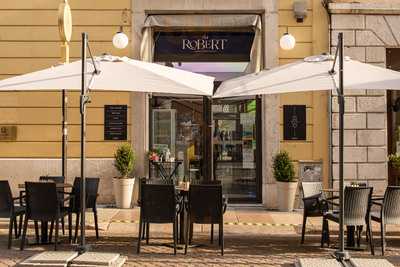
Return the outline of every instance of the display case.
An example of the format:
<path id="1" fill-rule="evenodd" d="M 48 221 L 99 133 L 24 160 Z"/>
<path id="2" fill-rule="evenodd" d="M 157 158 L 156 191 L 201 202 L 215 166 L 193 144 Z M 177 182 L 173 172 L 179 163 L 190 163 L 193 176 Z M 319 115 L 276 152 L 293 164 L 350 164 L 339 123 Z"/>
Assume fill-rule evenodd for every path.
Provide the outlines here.
<path id="1" fill-rule="evenodd" d="M 176 109 L 153 109 L 152 112 L 152 146 L 155 150 L 156 148 L 163 149 L 169 148 L 172 157 L 175 157 L 176 135 Z"/>

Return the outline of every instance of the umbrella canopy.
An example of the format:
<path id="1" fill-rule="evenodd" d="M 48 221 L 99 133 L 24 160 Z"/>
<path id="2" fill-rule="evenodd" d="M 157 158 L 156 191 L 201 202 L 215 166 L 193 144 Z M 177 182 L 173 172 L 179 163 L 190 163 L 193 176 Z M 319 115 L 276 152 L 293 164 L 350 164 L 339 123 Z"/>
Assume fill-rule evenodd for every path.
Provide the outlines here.
<path id="1" fill-rule="evenodd" d="M 268 70 L 264 70 L 257 73 L 250 74 L 226 81 L 221 84 L 214 96 L 215 98 L 246 96 L 281 93 L 328 90 L 333 90 L 337 88 L 339 81 L 337 67 L 335 74 L 329 74 L 333 64 L 331 57 L 327 56 L 313 56 L 303 60 L 281 66 Z M 400 90 L 400 72 L 395 71 L 353 60 L 347 58 L 344 61 L 344 67 L 345 71 L 344 78 L 344 86 L 345 90 L 358 89 L 383 90 Z"/>
<path id="2" fill-rule="evenodd" d="M 95 58 L 95 63 L 100 72 L 98 75 L 94 75 L 94 65 L 90 60 L 87 68 L 89 85 L 89 89 L 117 91 L 129 91 L 168 94 L 197 95 L 212 96 L 214 86 L 213 84 L 214 78 L 207 76 L 164 66 L 158 64 L 145 62 L 131 59 L 126 57 L 103 56 Z M 0 81 L 0 91 L 5 90 L 56 90 L 60 89 L 77 90 L 81 90 L 81 60 L 67 64 L 61 65 L 19 76 L 14 77 Z"/>

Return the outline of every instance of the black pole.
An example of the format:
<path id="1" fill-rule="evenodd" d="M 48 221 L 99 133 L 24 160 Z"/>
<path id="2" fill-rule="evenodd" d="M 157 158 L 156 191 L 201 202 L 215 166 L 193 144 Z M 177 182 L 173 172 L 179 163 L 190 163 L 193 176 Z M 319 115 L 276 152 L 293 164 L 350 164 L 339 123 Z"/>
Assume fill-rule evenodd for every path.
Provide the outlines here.
<path id="1" fill-rule="evenodd" d="M 62 175 L 65 179 L 67 176 L 67 142 L 68 138 L 67 131 L 67 112 L 66 107 L 67 109 L 67 103 L 66 90 L 62 90 Z"/>
<path id="2" fill-rule="evenodd" d="M 80 211 L 81 221 L 80 229 L 81 231 L 80 242 L 78 250 L 81 254 L 89 249 L 86 247 L 85 236 L 85 221 L 86 199 L 85 192 L 86 194 L 85 184 L 85 152 L 86 130 L 86 112 L 85 106 L 87 101 L 86 90 L 86 73 L 87 69 L 86 56 L 86 51 L 88 40 L 87 33 L 83 32 L 82 35 L 82 53 L 81 60 L 82 64 L 81 85 L 80 107 L 81 123 L 81 156 L 80 154 L 81 171 L 80 178 L 81 176 L 80 195 L 80 205 L 81 209 Z"/>
<path id="3" fill-rule="evenodd" d="M 339 88 L 338 92 L 339 112 L 339 212 L 339 250 L 335 252 L 335 258 L 341 261 L 350 259 L 350 257 L 344 246 L 344 226 L 343 222 L 344 202 L 344 182 L 343 178 L 344 150 L 344 97 L 343 72 L 343 62 L 344 58 L 343 51 L 343 34 L 341 31 L 338 35 L 338 45 L 337 49 L 339 50 Z"/>
<path id="4" fill-rule="evenodd" d="M 210 97 L 204 96 L 203 99 L 203 121 L 204 119 L 203 126 L 204 124 L 203 131 L 203 167 L 202 165 L 203 179 L 211 182 L 214 178 L 213 175 L 214 174 L 213 165 L 213 138 L 212 127 L 213 123 L 212 112 L 212 101 Z"/>

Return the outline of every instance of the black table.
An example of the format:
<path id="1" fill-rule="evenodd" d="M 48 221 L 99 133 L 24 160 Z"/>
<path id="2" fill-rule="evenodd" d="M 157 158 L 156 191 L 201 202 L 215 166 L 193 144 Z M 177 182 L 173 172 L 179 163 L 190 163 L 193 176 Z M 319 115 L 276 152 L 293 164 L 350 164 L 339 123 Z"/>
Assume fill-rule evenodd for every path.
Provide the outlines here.
<path id="1" fill-rule="evenodd" d="M 156 161 L 150 160 L 149 163 L 149 173 L 151 173 L 151 166 L 154 166 L 159 174 L 160 174 L 161 178 L 166 179 L 172 179 L 176 174 L 178 170 L 178 167 L 184 162 L 180 160 L 170 161 Z M 165 167 L 168 166 L 167 168 Z M 166 170 L 168 169 L 169 171 Z"/>

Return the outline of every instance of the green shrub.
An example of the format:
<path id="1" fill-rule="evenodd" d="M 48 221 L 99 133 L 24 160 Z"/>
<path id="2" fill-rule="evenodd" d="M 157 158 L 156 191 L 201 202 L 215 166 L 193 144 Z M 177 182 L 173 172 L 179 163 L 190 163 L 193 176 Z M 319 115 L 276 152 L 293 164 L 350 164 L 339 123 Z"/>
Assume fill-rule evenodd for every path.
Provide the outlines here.
<path id="1" fill-rule="evenodd" d="M 290 182 L 295 181 L 295 177 L 294 166 L 290 158 L 289 154 L 285 151 L 280 151 L 282 152 L 277 153 L 274 158 L 273 161 L 273 174 L 276 180 L 282 182 Z"/>
<path id="2" fill-rule="evenodd" d="M 118 171 L 121 175 L 121 178 L 127 178 L 128 175 L 134 170 L 135 166 L 136 156 L 129 143 L 127 143 L 118 147 L 118 148 L 114 155 L 115 161 L 114 160 L 114 165 Z"/>
<path id="3" fill-rule="evenodd" d="M 388 160 L 389 162 L 394 168 L 399 169 L 400 169 L 400 155 L 396 154 L 391 154 L 388 156 Z"/>

